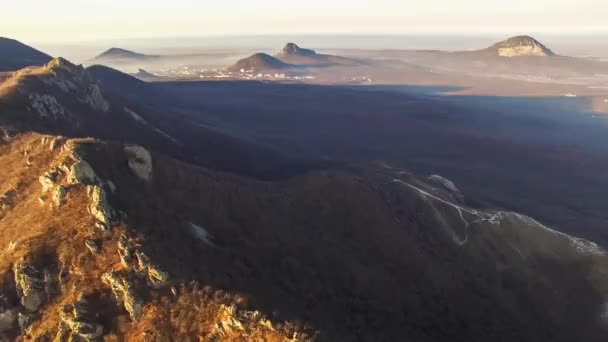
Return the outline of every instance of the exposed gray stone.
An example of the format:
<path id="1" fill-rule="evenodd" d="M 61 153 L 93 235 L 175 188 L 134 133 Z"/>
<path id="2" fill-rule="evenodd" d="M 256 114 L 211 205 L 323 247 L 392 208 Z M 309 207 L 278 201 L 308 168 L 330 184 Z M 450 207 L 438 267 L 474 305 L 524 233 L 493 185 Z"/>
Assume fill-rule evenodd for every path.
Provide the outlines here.
<path id="1" fill-rule="evenodd" d="M 89 197 L 91 201 L 89 208 L 90 213 L 107 229 L 111 228 L 112 221 L 114 217 L 114 210 L 109 204 L 107 200 L 105 191 L 99 186 L 89 186 L 88 191 Z"/>
<path id="2" fill-rule="evenodd" d="M 61 321 L 59 330 L 61 334 L 58 334 L 59 339 L 64 338 L 64 339 L 80 341 L 92 341 L 100 338 L 103 334 L 104 329 L 102 325 L 90 321 L 89 305 L 87 300 L 81 295 L 80 295 L 77 301 L 72 304 L 71 311 L 68 313 L 69 306 L 66 306 L 61 314 L 62 321 Z"/>
<path id="3" fill-rule="evenodd" d="M 62 205 L 65 199 L 67 192 L 66 188 L 62 185 L 59 185 L 54 189 L 52 194 L 52 198 L 54 205 L 58 208 Z"/>
<path id="4" fill-rule="evenodd" d="M 136 292 L 131 282 L 123 276 L 121 276 L 115 272 L 110 272 L 103 275 L 102 278 L 103 282 L 109 286 L 113 292 L 117 300 L 122 303 L 125 309 L 129 314 L 132 320 L 138 320 L 141 316 L 143 308 L 143 302 Z"/>
<path id="5" fill-rule="evenodd" d="M 17 319 L 17 310 L 13 309 L 10 309 L 0 313 L 0 333 L 8 331 L 16 327 Z"/>
<path id="6" fill-rule="evenodd" d="M 98 180 L 97 176 L 90 164 L 84 160 L 79 160 L 71 166 L 68 173 L 68 182 L 71 184 L 85 184 L 90 185 L 95 184 Z"/>
<path id="7" fill-rule="evenodd" d="M 125 152 L 128 158 L 128 164 L 132 172 L 139 178 L 145 181 L 149 181 L 152 176 L 152 158 L 150 153 L 144 148 L 140 146 L 134 145 L 129 145 L 124 147 Z"/>
<path id="8" fill-rule="evenodd" d="M 28 265 L 22 260 L 13 267 L 16 287 L 20 300 L 22 306 L 27 310 L 31 312 L 36 312 L 45 300 L 44 288 L 44 281 L 39 277 L 39 272 L 29 265 Z"/>

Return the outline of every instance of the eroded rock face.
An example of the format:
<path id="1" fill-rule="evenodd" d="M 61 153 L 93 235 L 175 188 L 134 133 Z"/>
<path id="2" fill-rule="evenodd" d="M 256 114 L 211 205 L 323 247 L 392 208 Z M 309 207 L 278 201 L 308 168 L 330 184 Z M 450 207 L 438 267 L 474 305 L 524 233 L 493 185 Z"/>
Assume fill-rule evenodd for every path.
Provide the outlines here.
<path id="1" fill-rule="evenodd" d="M 46 94 L 38 94 L 34 93 L 29 95 L 30 105 L 30 109 L 38 114 L 40 117 L 47 118 L 59 119 L 69 117 L 68 112 L 63 105 L 60 104 L 54 96 Z"/>
<path id="2" fill-rule="evenodd" d="M 99 253 L 100 249 L 97 243 L 93 240 L 86 240 L 85 243 L 85 245 L 89 250 L 94 255 Z"/>
<path id="3" fill-rule="evenodd" d="M 96 183 L 98 179 L 96 173 L 92 168 L 89 163 L 84 160 L 78 160 L 75 164 L 70 167 L 68 175 L 68 182 L 71 184 L 86 184 L 91 185 Z"/>
<path id="4" fill-rule="evenodd" d="M 152 176 L 152 158 L 150 153 L 144 148 L 140 146 L 134 145 L 129 145 L 124 147 L 124 150 L 128 158 L 128 163 L 129 167 L 134 174 L 139 178 L 145 181 L 149 181 Z"/>
<path id="5" fill-rule="evenodd" d="M 109 103 L 103 96 L 101 90 L 97 84 L 91 84 L 87 89 L 86 94 L 82 97 L 81 102 L 88 104 L 93 110 L 104 112 L 108 111 L 110 107 Z"/>
<path id="6" fill-rule="evenodd" d="M 69 340 L 70 341 L 74 340 L 79 341 L 92 341 L 100 338 L 103 334 L 104 329 L 102 325 L 94 322 L 92 322 L 92 316 L 88 309 L 89 305 L 87 300 L 81 295 L 80 295 L 77 301 L 71 305 L 66 306 L 61 313 L 61 321 L 56 340 L 61 341 Z"/>
<path id="7" fill-rule="evenodd" d="M 229 306 L 223 305 L 219 313 L 219 322 L 214 328 L 211 335 L 215 338 L 224 338 L 244 331 L 244 328 L 242 324 L 236 317 L 236 311 L 234 306 Z"/>
<path id="8" fill-rule="evenodd" d="M 45 300 L 44 283 L 36 269 L 22 261 L 20 261 L 15 265 L 13 269 L 15 277 L 15 282 L 21 305 L 27 310 L 31 312 L 36 312 Z"/>
<path id="9" fill-rule="evenodd" d="M 156 265 L 153 264 L 150 259 L 145 253 L 138 251 L 136 254 L 138 261 L 138 271 L 143 273 L 147 275 L 147 281 L 148 285 L 156 289 L 161 288 L 167 285 L 169 281 L 169 274 L 161 269 Z"/>
<path id="10" fill-rule="evenodd" d="M 62 205 L 64 201 L 67 194 L 67 191 L 65 187 L 61 185 L 58 185 L 53 191 L 52 198 L 54 205 L 58 208 Z"/>
<path id="11" fill-rule="evenodd" d="M 107 229 L 111 228 L 112 221 L 114 217 L 114 210 L 109 204 L 107 200 L 105 191 L 99 186 L 90 186 L 88 189 L 88 194 L 91 201 L 89 208 L 90 213 Z"/>
<path id="12" fill-rule="evenodd" d="M 118 253 L 121 261 L 121 264 L 125 267 L 129 267 L 131 262 L 132 262 L 132 249 L 130 245 L 129 246 L 128 238 L 124 234 L 119 237 L 119 238 L 117 246 Z"/>
<path id="13" fill-rule="evenodd" d="M 42 188 L 42 192 L 44 193 L 53 188 L 55 184 L 58 175 L 56 171 L 54 170 L 47 172 L 39 177 L 39 183 L 41 184 Z"/>
<path id="14" fill-rule="evenodd" d="M 141 316 L 143 308 L 143 301 L 137 294 L 132 283 L 129 280 L 115 272 L 110 272 L 102 275 L 102 281 L 110 287 L 118 302 L 122 303 L 125 309 L 129 314 L 132 320 L 138 320 Z"/>

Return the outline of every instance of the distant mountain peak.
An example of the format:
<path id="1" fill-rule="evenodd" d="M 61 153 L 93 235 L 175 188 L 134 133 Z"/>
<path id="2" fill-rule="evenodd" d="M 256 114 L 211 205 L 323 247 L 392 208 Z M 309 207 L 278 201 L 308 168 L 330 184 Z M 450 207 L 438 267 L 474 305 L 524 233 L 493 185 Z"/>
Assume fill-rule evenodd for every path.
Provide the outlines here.
<path id="1" fill-rule="evenodd" d="M 283 57 L 286 56 L 309 56 L 316 55 L 316 51 L 309 49 L 305 49 L 301 48 L 296 44 L 291 42 L 286 44 L 279 54 L 279 56 Z"/>
<path id="2" fill-rule="evenodd" d="M 555 56 L 555 53 L 533 37 L 525 35 L 512 37 L 492 45 L 489 49 L 497 53 L 498 56 L 507 57 L 534 56 L 539 57 Z"/>
<path id="3" fill-rule="evenodd" d="M 237 72 L 243 70 L 259 72 L 260 71 L 269 71 L 281 69 L 284 69 L 290 66 L 289 64 L 283 62 L 276 58 L 265 53 L 257 53 L 245 58 L 240 60 L 235 64 L 227 69 L 231 71 Z"/>
<path id="4" fill-rule="evenodd" d="M 94 58 L 96 60 L 111 59 L 134 59 L 139 60 L 149 58 L 154 58 L 159 56 L 147 55 L 124 49 L 122 48 L 112 47 Z"/>

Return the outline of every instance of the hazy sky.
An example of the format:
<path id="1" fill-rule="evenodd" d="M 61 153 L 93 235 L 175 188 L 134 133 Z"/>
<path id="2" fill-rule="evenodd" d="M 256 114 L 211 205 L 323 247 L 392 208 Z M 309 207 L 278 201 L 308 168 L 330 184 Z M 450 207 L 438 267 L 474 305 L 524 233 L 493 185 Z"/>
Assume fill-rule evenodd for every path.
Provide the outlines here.
<path id="1" fill-rule="evenodd" d="M 416 34 L 425 33 L 443 34 L 448 33 L 503 33 L 507 34 L 528 33 L 608 33 L 608 1 L 604 0 L 379 0 L 306 0 L 302 1 L 280 0 L 30 0 L 6 0 L 2 5 L 2 19 L 0 23 L 0 36 L 7 36 L 30 42 L 50 42 L 90 40 L 104 38 L 120 38 L 256 34 L 305 33 L 412 33 Z"/>

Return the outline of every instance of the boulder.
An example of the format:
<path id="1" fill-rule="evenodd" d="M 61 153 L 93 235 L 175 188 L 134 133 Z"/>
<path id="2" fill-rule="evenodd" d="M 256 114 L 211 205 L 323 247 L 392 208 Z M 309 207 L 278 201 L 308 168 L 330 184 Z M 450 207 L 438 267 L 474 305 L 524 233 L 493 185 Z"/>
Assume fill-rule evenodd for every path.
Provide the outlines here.
<path id="1" fill-rule="evenodd" d="M 71 184 L 84 184 L 91 185 L 96 183 L 98 179 L 96 174 L 92 168 L 89 163 L 84 160 L 79 160 L 70 167 L 68 174 L 68 182 Z"/>
<path id="2" fill-rule="evenodd" d="M 0 333 L 8 331 L 16 327 L 17 319 L 17 311 L 14 309 L 10 309 L 0 313 Z"/>
<path id="3" fill-rule="evenodd" d="M 129 145 L 124 147 L 124 150 L 128 158 L 128 165 L 132 172 L 139 178 L 145 181 L 149 181 L 152 176 L 152 158 L 150 153 L 144 148 L 140 146 L 134 145 Z"/>

